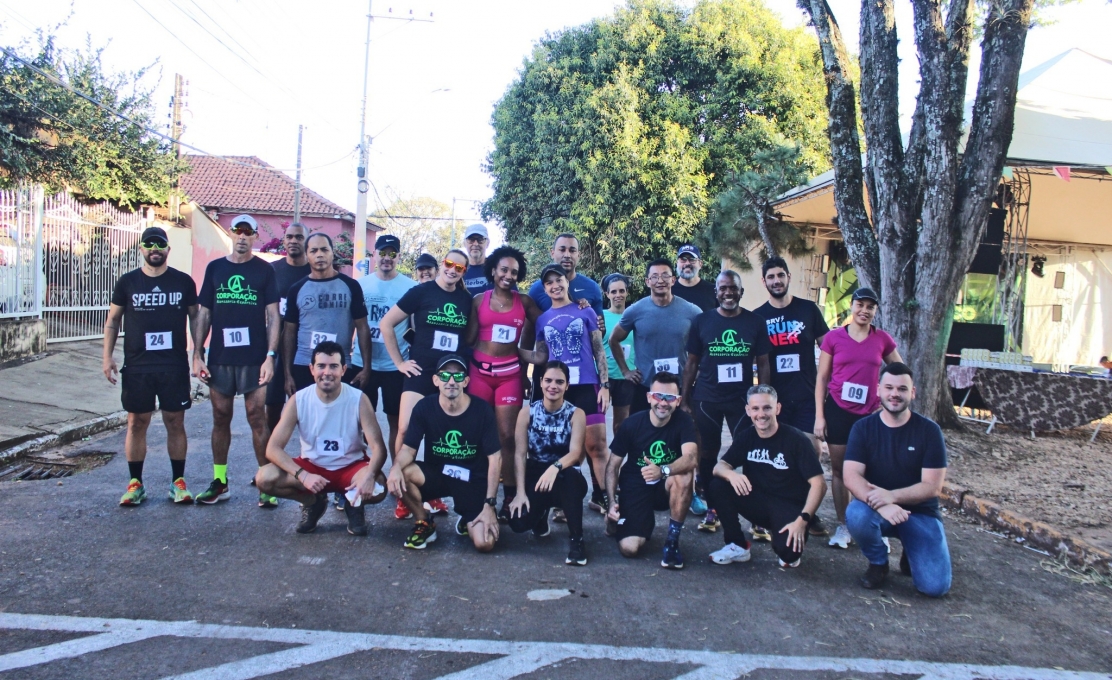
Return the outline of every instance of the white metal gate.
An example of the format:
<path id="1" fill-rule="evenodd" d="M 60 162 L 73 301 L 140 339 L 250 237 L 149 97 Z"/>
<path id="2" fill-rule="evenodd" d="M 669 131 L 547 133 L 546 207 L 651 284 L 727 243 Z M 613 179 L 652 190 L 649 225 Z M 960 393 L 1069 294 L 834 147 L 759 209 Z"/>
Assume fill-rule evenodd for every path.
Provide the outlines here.
<path id="1" fill-rule="evenodd" d="M 42 286 L 41 245 L 39 241 L 43 196 L 40 187 L 23 187 L 19 189 L 0 191 L 0 318 L 39 316 Z"/>

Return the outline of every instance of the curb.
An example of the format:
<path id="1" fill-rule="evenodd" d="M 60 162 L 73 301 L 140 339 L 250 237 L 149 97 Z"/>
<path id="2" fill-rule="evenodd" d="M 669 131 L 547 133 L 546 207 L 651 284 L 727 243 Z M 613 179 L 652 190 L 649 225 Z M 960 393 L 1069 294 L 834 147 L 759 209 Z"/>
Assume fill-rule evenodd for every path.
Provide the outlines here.
<path id="1" fill-rule="evenodd" d="M 0 463 L 27 454 L 36 452 L 75 441 L 94 434 L 124 426 L 127 422 L 127 411 L 119 411 L 108 415 L 98 417 L 68 426 L 56 433 L 42 436 L 22 443 L 16 446 L 0 451 Z"/>
<path id="2" fill-rule="evenodd" d="M 974 516 L 997 528 L 1024 539 L 1027 544 L 1051 552 L 1054 556 L 1064 555 L 1074 564 L 1095 569 L 1103 573 L 1112 573 L 1112 553 L 1097 547 L 1080 538 L 1065 533 L 1045 523 L 1034 520 L 1006 509 L 994 502 L 975 496 L 959 485 L 945 483 L 940 498 L 943 504 L 953 510 L 961 510 L 964 514 Z"/>

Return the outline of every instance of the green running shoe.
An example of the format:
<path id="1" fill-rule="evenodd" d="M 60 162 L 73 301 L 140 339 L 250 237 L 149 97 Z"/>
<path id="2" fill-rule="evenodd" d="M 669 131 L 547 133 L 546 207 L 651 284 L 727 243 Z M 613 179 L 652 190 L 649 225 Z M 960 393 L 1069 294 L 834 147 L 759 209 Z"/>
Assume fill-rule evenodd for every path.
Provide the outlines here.
<path id="1" fill-rule="evenodd" d="M 230 490 L 228 484 L 217 479 L 214 479 L 207 489 L 196 496 L 197 503 L 214 504 L 220 501 L 227 501 L 230 497 Z"/>
<path id="2" fill-rule="evenodd" d="M 142 482 L 134 478 L 129 481 L 126 493 L 120 499 L 119 504 L 122 506 L 139 506 L 146 498 L 145 490 Z"/>
<path id="3" fill-rule="evenodd" d="M 264 493 L 260 492 L 258 496 L 258 507 L 271 509 L 273 508 L 277 508 L 279 502 L 277 497 Z"/>
<path id="4" fill-rule="evenodd" d="M 169 493 L 169 498 L 176 504 L 192 504 L 194 500 L 193 496 L 187 488 L 184 478 L 179 478 L 173 481 Z"/>

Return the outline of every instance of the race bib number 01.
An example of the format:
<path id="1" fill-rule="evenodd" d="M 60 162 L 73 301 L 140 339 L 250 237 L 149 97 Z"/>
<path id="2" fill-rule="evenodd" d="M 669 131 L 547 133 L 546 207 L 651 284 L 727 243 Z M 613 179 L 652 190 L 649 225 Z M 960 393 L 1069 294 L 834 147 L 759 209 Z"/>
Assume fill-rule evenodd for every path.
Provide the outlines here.
<path id="1" fill-rule="evenodd" d="M 433 348 L 442 351 L 453 352 L 457 350 L 459 339 L 458 334 L 441 331 L 434 331 Z"/>
<path id="2" fill-rule="evenodd" d="M 865 404 L 868 399 L 868 389 L 866 386 L 848 382 L 842 384 L 842 390 L 841 397 L 843 401 L 859 404 Z"/>
<path id="3" fill-rule="evenodd" d="M 494 324 L 492 328 L 492 339 L 494 342 L 507 343 L 515 342 L 517 338 L 517 327 L 499 324 Z"/>
<path id="4" fill-rule="evenodd" d="M 442 472 L 446 476 L 465 482 L 469 482 L 470 478 L 470 470 L 463 467 L 452 465 L 444 465 Z"/>
<path id="5" fill-rule="evenodd" d="M 223 329 L 223 333 L 224 347 L 238 347 L 250 345 L 250 336 L 248 327 L 242 327 L 240 328 L 227 328 Z"/>
<path id="6" fill-rule="evenodd" d="M 658 359 L 654 361 L 654 368 L 656 372 L 666 372 L 678 375 L 679 371 L 679 367 L 678 358 L 674 357 L 672 358 Z"/>
<path id="7" fill-rule="evenodd" d="M 798 372 L 801 370 L 800 365 L 800 354 L 787 354 L 775 357 L 775 366 L 778 373 Z"/>
<path id="8" fill-rule="evenodd" d="M 369 329 L 370 331 L 370 338 L 372 342 L 379 343 L 384 343 L 384 340 L 382 338 L 381 330 L 378 326 L 374 326 Z"/>
<path id="9" fill-rule="evenodd" d="M 145 347 L 147 351 L 156 351 L 172 349 L 172 332 L 165 332 L 145 333 Z"/>
<path id="10" fill-rule="evenodd" d="M 743 369 L 743 365 L 739 363 L 735 364 L 725 364 L 717 366 L 718 374 L 718 383 L 734 383 L 744 381 Z"/>
<path id="11" fill-rule="evenodd" d="M 314 348 L 321 343 L 326 341 L 335 342 L 337 337 L 337 334 L 317 331 L 310 331 L 310 348 Z"/>
<path id="12" fill-rule="evenodd" d="M 569 384 L 576 385 L 580 383 L 580 367 L 576 366 L 569 366 Z"/>

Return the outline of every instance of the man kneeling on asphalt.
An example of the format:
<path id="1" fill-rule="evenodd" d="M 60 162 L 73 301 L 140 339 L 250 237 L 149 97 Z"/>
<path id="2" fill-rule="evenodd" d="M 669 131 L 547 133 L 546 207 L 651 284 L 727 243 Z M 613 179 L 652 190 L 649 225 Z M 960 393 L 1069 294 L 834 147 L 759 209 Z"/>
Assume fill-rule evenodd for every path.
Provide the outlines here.
<path id="1" fill-rule="evenodd" d="M 912 577 L 915 587 L 923 594 L 934 597 L 944 596 L 951 587 L 951 562 L 938 500 L 944 481 L 947 464 L 945 443 L 939 426 L 931 420 L 911 411 L 909 407 L 915 396 L 912 370 L 901 362 L 891 362 L 881 370 L 878 389 L 882 410 L 858 421 L 850 431 L 843 473 L 845 484 L 853 496 L 846 513 L 848 529 L 868 560 L 869 566 L 861 581 L 863 587 L 873 589 L 883 585 L 889 570 L 888 551 L 881 537 L 898 537 L 903 545 L 900 567 L 901 572 Z"/>
<path id="2" fill-rule="evenodd" d="M 690 415 L 678 409 L 680 394 L 678 376 L 667 372 L 658 372 L 650 380 L 647 397 L 649 410 L 632 414 L 622 423 L 610 446 L 612 456 L 608 464 L 607 482 L 610 499 L 618 498 L 616 487 L 620 485 L 620 503 L 611 502 L 607 520 L 617 522 L 617 534 L 621 554 L 626 557 L 635 557 L 651 535 L 655 524 L 654 510 L 670 510 L 670 521 L 660 566 L 672 569 L 683 569 L 684 563 L 679 547 L 680 535 L 693 492 L 693 477 L 698 458 L 694 421 Z"/>
<path id="3" fill-rule="evenodd" d="M 413 549 L 424 549 L 437 538 L 436 528 L 423 504 L 422 498 L 452 498 L 454 509 L 460 516 L 456 526 L 456 534 L 469 536 L 478 552 L 487 552 L 493 549 L 500 532 L 495 510 L 501 465 L 500 441 L 493 407 L 485 401 L 471 398 L 464 390 L 469 383 L 467 361 L 457 354 L 446 354 L 437 362 L 432 381 L 438 392 L 422 398 L 414 407 L 401 449 L 396 454 L 388 479 L 388 490 L 402 500 L 416 518 L 416 526 L 404 546 Z M 423 439 L 425 446 L 425 461 L 416 461 L 416 456 Z"/>
<path id="4" fill-rule="evenodd" d="M 265 456 L 271 462 L 258 470 L 255 483 L 261 492 L 302 502 L 301 519 L 295 530 L 299 533 L 311 533 L 328 507 L 328 492 L 348 493 L 349 502 L 345 505 L 349 534 L 366 535 L 365 504 L 382 502 L 386 491 L 375 492 L 376 479 L 382 479 L 381 470 L 386 460 L 385 444 L 370 401 L 361 390 L 341 382 L 346 368 L 344 348 L 334 341 L 320 342 L 312 351 L 309 368 L 316 384 L 301 389 L 286 403 L 279 421 L 268 442 Z M 284 450 L 296 426 L 299 430 L 301 455 L 292 459 Z M 366 443 L 371 447 L 371 458 L 366 456 Z"/>
<path id="5" fill-rule="evenodd" d="M 749 561 L 750 545 L 740 527 L 739 514 L 755 525 L 780 530 L 772 535 L 772 546 L 782 568 L 798 568 L 807 535 L 808 524 L 822 502 L 826 489 L 823 471 L 810 440 L 804 433 L 789 425 L 777 423 L 780 406 L 775 389 L 769 385 L 755 385 L 748 389 L 746 411 L 753 424 L 738 435 L 725 455 L 715 466 L 710 487 L 711 497 L 724 529 L 725 547 L 711 554 L 712 561 L 717 564 Z"/>

